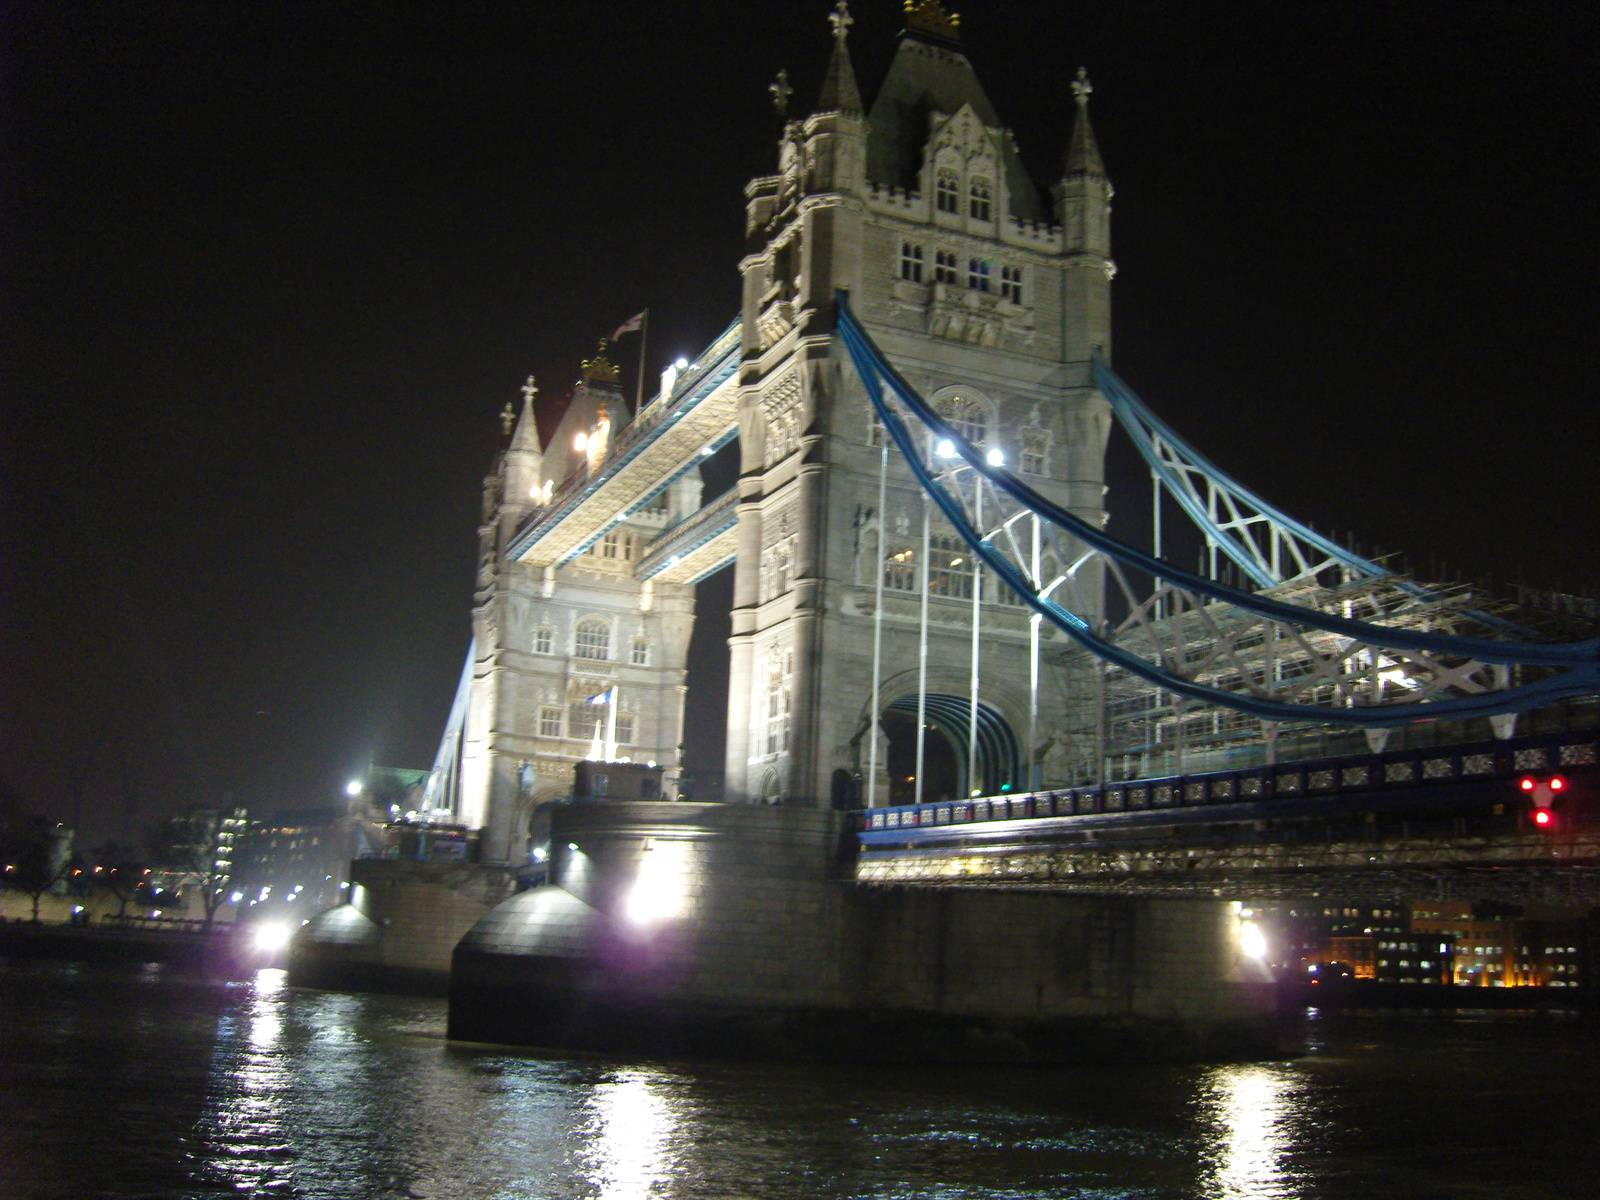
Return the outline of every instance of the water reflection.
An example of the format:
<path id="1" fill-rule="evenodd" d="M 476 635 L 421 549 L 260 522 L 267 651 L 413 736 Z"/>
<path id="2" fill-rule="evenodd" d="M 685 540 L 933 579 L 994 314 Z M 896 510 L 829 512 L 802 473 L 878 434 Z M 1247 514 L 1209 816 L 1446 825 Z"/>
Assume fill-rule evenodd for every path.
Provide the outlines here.
<path id="1" fill-rule="evenodd" d="M 590 1106 L 593 1113 L 593 1132 L 587 1154 L 591 1179 L 602 1200 L 629 1200 L 650 1195 L 668 1187 L 673 1171 L 673 1144 L 679 1122 L 661 1072 L 648 1069 L 625 1069 L 595 1086 Z"/>
<path id="2" fill-rule="evenodd" d="M 1202 1115 L 1216 1132 L 1202 1195 L 1219 1200 L 1242 1198 L 1267 1200 L 1291 1195 L 1291 1181 L 1286 1161 L 1290 1147 L 1290 1127 L 1297 1105 L 1292 1076 L 1287 1068 L 1277 1065 L 1236 1065 L 1208 1071 L 1199 1099 Z"/>

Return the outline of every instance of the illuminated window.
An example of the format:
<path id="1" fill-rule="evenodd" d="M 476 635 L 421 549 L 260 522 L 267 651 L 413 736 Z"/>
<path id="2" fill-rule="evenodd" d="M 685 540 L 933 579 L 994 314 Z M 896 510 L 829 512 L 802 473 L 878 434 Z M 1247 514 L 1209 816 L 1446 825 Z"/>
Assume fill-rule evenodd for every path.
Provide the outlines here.
<path id="1" fill-rule="evenodd" d="M 968 547 L 957 536 L 937 535 L 930 538 L 929 595 L 971 599 L 973 584 L 972 561 Z"/>
<path id="2" fill-rule="evenodd" d="M 986 261 L 975 258 L 970 258 L 968 268 L 968 285 L 970 289 L 987 293 L 990 289 L 990 264 Z"/>
<path id="3" fill-rule="evenodd" d="M 647 639 L 641 637 L 633 639 L 630 654 L 630 664 L 636 666 L 648 666 L 649 650 L 649 643 Z"/>
<path id="4" fill-rule="evenodd" d="M 969 188 L 969 214 L 973 219 L 987 221 L 991 218 L 991 196 L 989 180 L 982 178 L 972 178 Z"/>
<path id="5" fill-rule="evenodd" d="M 935 259 L 935 281 L 939 283 L 956 284 L 958 277 L 957 257 L 954 252 L 941 250 L 936 252 Z"/>
<path id="6" fill-rule="evenodd" d="M 561 737 L 562 715 L 562 709 L 558 706 L 546 706 L 541 708 L 539 719 L 539 736 L 550 738 L 557 738 Z"/>
<path id="7" fill-rule="evenodd" d="M 1022 304 L 1022 268 L 1013 266 L 1001 266 L 1001 283 L 1000 292 L 1002 299 L 1018 304 Z"/>
<path id="8" fill-rule="evenodd" d="M 949 170 L 939 170 L 936 182 L 936 204 L 938 211 L 954 214 L 959 213 L 959 184 L 956 172 Z"/>
<path id="9" fill-rule="evenodd" d="M 920 245 L 907 242 L 902 244 L 900 264 L 900 279 L 916 283 L 923 282 L 923 251 Z"/>
<path id="10" fill-rule="evenodd" d="M 918 584 L 916 550 L 905 549 L 897 552 L 886 559 L 884 567 L 884 585 L 886 589 L 911 592 L 916 591 Z"/>
<path id="11" fill-rule="evenodd" d="M 579 621 L 576 629 L 574 655 L 578 658 L 603 661 L 610 659 L 609 640 L 609 624 L 601 617 L 588 617 Z"/>
<path id="12" fill-rule="evenodd" d="M 551 654 L 553 649 L 553 631 L 548 627 L 540 627 L 535 631 L 533 641 L 534 652 L 538 654 Z"/>

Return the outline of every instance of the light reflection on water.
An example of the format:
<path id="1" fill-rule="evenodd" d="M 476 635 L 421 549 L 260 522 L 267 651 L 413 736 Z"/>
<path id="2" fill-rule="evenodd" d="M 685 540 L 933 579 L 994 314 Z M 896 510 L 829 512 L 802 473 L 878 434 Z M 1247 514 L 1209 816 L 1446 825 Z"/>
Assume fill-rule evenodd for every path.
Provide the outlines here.
<path id="1" fill-rule="evenodd" d="M 1128 1200 L 1280 1200 L 1433 1196 L 1462 1170 L 1460 1130 L 1473 1127 L 1472 1183 L 1486 1194 L 1563 1197 L 1594 1170 L 1600 1122 L 1588 1100 L 1600 1061 L 1594 1037 L 1552 1017 L 1318 1017 L 1315 1055 L 1279 1063 L 1214 1067 L 979 1070 L 648 1063 L 514 1053 L 446 1043 L 441 1002 L 293 990 L 276 971 L 231 986 L 136 970 L 0 967 L 0 1196 L 22 1200 L 292 1196 L 313 1200 L 641 1200 L 665 1198 L 989 1200 L 1058 1197 Z M 1534 1160 L 1518 1153 L 1535 1127 L 1546 1150 Z M 1480 1100 L 1493 1087 L 1495 1121 L 1483 1123 Z"/>
<path id="2" fill-rule="evenodd" d="M 1294 1195 L 1285 1166 L 1290 1146 L 1288 1123 L 1293 1112 L 1305 1102 L 1293 1094 L 1293 1069 L 1273 1063 L 1219 1067 L 1209 1073 L 1201 1100 L 1201 1110 L 1217 1129 L 1209 1156 L 1211 1168 L 1204 1180 L 1206 1198 L 1223 1199 L 1273 1200 Z"/>

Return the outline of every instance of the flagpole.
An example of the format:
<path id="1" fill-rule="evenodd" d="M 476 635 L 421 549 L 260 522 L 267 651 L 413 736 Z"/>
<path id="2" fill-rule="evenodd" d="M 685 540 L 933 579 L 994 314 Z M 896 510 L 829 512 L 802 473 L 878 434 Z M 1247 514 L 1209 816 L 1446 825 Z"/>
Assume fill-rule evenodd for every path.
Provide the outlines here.
<path id="1" fill-rule="evenodd" d="M 640 345 L 637 383 L 636 388 L 636 400 L 635 417 L 643 409 L 642 392 L 645 364 L 645 357 L 648 317 L 648 307 L 643 311 L 640 329 L 641 338 Z"/>

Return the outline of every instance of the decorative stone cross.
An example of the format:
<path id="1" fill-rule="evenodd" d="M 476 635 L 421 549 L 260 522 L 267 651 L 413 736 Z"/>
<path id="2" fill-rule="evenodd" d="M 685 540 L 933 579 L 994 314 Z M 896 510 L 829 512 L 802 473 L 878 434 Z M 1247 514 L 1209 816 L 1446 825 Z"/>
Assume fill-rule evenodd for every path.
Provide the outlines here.
<path id="1" fill-rule="evenodd" d="M 793 93 L 793 89 L 789 82 L 786 69 L 780 69 L 775 80 L 769 87 L 769 91 L 773 97 L 773 102 L 780 118 L 786 116 L 789 98 Z"/>
<path id="2" fill-rule="evenodd" d="M 853 18 L 850 16 L 846 0 L 838 0 L 833 13 L 829 14 L 829 20 L 833 27 L 833 35 L 836 40 L 842 43 L 846 38 L 848 27 L 853 24 Z"/>
<path id="3" fill-rule="evenodd" d="M 1085 67 L 1080 66 L 1075 79 L 1070 83 L 1078 105 L 1086 106 L 1093 87 L 1088 78 L 1087 72 Z"/>
<path id="4" fill-rule="evenodd" d="M 503 426 L 503 432 L 508 435 L 516 420 L 516 415 L 511 404 L 507 402 L 506 406 L 499 416 Z"/>

